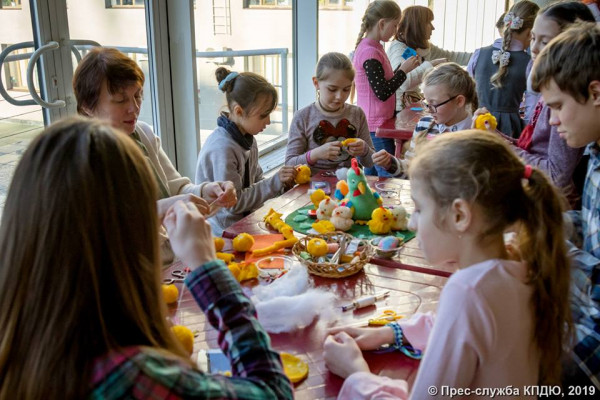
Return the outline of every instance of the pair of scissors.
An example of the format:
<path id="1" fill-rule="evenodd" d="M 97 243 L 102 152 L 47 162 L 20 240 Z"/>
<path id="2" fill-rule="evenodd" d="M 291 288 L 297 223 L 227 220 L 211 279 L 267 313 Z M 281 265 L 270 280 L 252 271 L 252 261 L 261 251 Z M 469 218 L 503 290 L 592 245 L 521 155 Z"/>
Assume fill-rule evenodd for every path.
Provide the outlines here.
<path id="1" fill-rule="evenodd" d="M 185 274 L 183 270 L 174 270 L 171 272 L 172 278 L 168 278 L 163 280 L 163 284 L 167 284 L 166 285 L 175 283 L 176 282 L 184 282 L 186 274 Z"/>
<path id="2" fill-rule="evenodd" d="M 392 310 L 384 310 L 382 315 L 379 316 L 375 318 L 371 319 L 368 320 L 368 325 L 371 326 L 382 326 L 399 319 L 403 318 L 403 316 L 398 314 Z"/>

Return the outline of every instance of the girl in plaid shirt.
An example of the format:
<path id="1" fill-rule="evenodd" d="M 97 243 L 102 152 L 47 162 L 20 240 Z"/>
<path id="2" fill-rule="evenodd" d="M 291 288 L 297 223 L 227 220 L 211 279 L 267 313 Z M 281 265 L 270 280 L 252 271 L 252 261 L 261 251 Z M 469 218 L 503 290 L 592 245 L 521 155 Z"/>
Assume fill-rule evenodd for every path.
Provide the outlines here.
<path id="1" fill-rule="evenodd" d="M 184 281 L 210 323 L 219 330 L 218 344 L 231 361 L 232 378 L 208 375 L 194 367 L 189 355 L 173 334 L 166 319 L 167 311 L 162 295 L 158 243 L 159 222 L 156 210 L 157 184 L 143 154 L 134 141 L 105 124 L 89 119 L 69 119 L 51 126 L 31 143 L 17 167 L 7 199 L 0 231 L 0 399 L 79 399 L 88 397 L 100 399 L 132 398 L 139 399 L 216 398 L 277 399 L 293 397 L 291 384 L 284 374 L 279 355 L 271 349 L 269 337 L 255 318 L 255 309 L 225 265 L 216 259 L 211 230 L 196 205 L 178 200 L 167 212 L 162 222 L 168 231 L 174 253 L 193 270 Z"/>

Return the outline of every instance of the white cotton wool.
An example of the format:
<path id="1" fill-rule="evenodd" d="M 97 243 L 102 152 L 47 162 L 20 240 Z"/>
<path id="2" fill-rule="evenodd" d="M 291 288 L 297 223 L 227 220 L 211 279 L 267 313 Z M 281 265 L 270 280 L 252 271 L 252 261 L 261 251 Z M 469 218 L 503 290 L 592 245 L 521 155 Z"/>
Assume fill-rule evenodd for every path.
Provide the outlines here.
<path id="1" fill-rule="evenodd" d="M 322 320 L 328 322 L 333 322 L 336 318 L 334 311 L 336 296 L 332 293 L 312 288 L 305 293 L 293 296 L 284 296 L 276 297 L 272 299 L 255 303 L 259 321 L 265 330 L 272 333 L 289 332 L 308 326 L 317 316 Z"/>
<path id="2" fill-rule="evenodd" d="M 288 273 L 279 278 L 269 285 L 254 287 L 252 301 L 254 302 L 257 312 L 259 321 L 266 330 L 273 333 L 288 332 L 305 327 L 311 323 L 317 316 L 327 322 L 332 322 L 336 317 L 334 311 L 336 296 L 332 293 L 319 289 L 310 288 L 308 273 L 305 267 L 296 261 Z"/>

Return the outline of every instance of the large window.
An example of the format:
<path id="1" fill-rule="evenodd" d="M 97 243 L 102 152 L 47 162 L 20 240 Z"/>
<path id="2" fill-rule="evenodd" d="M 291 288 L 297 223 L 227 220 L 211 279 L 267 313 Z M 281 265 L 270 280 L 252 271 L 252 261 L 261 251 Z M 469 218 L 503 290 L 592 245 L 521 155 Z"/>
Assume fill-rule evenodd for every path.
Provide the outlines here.
<path id="1" fill-rule="evenodd" d="M 22 7 L 22 1 L 20 0 L 1 0 L 0 3 L 0 8 L 5 9 L 21 9 Z"/>
<path id="2" fill-rule="evenodd" d="M 139 119 L 152 125 L 152 109 L 150 101 L 148 52 L 147 45 L 145 13 L 143 8 L 144 0 L 111 0 L 106 2 L 118 7 L 138 7 L 127 13 L 113 13 L 102 6 L 100 1 L 95 0 L 70 1 L 67 13 L 71 39 L 84 39 L 96 42 L 105 47 L 114 47 L 122 51 L 137 62 L 144 72 L 146 79 L 144 89 L 144 97 Z M 87 47 L 79 47 L 80 54 L 85 55 Z"/>
<path id="3" fill-rule="evenodd" d="M 144 7 L 144 0 L 105 0 L 106 8 L 111 8 L 132 7 Z"/>
<path id="4" fill-rule="evenodd" d="M 287 0 L 256 0 L 244 2 L 223 0 L 199 0 L 195 12 L 195 39 L 198 52 L 197 63 L 197 74 L 201 139 L 202 144 L 216 126 L 216 119 L 221 111 L 225 110 L 225 95 L 218 90 L 215 72 L 220 65 L 237 72 L 250 71 L 263 76 L 277 88 L 280 102 L 271 117 L 271 125 L 256 137 L 261 150 L 274 144 L 287 133 L 292 114 L 292 64 L 291 60 L 292 46 L 292 20 L 291 1 Z M 247 5 L 260 7 L 255 9 L 247 9 Z M 272 10 L 268 6 L 283 6 Z"/>

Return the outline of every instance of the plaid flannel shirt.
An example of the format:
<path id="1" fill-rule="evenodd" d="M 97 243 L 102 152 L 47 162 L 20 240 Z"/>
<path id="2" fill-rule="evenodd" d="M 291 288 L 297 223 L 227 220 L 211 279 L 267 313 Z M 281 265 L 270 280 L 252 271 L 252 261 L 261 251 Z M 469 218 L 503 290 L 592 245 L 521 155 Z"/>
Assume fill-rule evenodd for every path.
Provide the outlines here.
<path id="1" fill-rule="evenodd" d="M 270 338 L 257 321 L 255 309 L 227 268 L 221 261 L 212 261 L 198 268 L 187 276 L 186 283 L 195 299 L 204 312 L 212 326 L 219 329 L 218 343 L 232 363 L 232 377 L 205 374 L 161 350 L 136 346 L 113 351 L 107 355 L 96 360 L 93 370 L 91 398 L 101 399 L 128 398 L 153 399 L 199 398 L 206 399 L 226 398 L 231 399 L 293 399 L 292 386 L 283 371 L 279 354 L 270 348 Z"/>
<path id="2" fill-rule="evenodd" d="M 595 143 L 589 146 L 590 157 L 582 201 L 582 211 L 568 211 L 575 229 L 573 241 L 576 245 L 571 245 L 569 253 L 573 262 L 572 275 L 572 301 L 571 306 L 574 320 L 575 342 L 572 352 L 573 359 L 579 369 L 588 376 L 591 382 L 600 390 L 600 147 Z"/>

